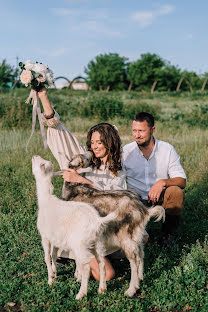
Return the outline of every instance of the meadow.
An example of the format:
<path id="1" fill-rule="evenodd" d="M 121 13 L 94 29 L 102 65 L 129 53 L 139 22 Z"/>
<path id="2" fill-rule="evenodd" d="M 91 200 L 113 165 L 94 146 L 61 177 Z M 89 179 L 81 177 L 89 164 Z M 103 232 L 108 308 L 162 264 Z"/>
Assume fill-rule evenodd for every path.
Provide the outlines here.
<path id="1" fill-rule="evenodd" d="M 7 311 L 59 311 L 63 312 L 68 311 L 148 311 L 208 311 L 208 285 L 207 276 L 208 254 L 208 232 L 208 126 L 208 93 L 161 93 L 147 94 L 135 92 L 113 92 L 108 94 L 95 92 L 82 92 L 66 90 L 49 90 L 49 96 L 53 105 L 60 114 L 65 125 L 74 133 L 81 142 L 85 143 L 87 130 L 97 122 L 106 121 L 116 124 L 124 145 L 132 141 L 131 132 L 131 118 L 136 111 L 146 110 L 156 115 L 156 137 L 169 142 L 174 145 L 181 157 L 181 161 L 187 175 L 187 186 L 185 190 L 185 203 L 177 240 L 171 249 L 162 246 L 159 242 L 161 223 L 150 222 L 147 228 L 150 238 L 148 243 L 145 247 L 145 258 L 144 279 L 138 292 L 132 299 L 124 297 L 123 293 L 127 289 L 130 278 L 130 267 L 126 259 L 112 261 L 117 273 L 114 280 L 107 282 L 107 292 L 103 295 L 97 295 L 98 283 L 91 278 L 89 284 L 88 296 L 80 301 L 75 301 L 75 295 L 78 291 L 79 285 L 73 277 L 75 268 L 74 261 L 68 261 L 64 264 L 58 264 L 58 278 L 50 288 L 47 283 L 47 272 L 40 237 L 36 227 L 37 213 L 37 205 L 35 191 L 35 181 L 31 171 L 31 161 L 32 155 L 37 154 L 52 161 L 58 170 L 58 165 L 49 150 L 44 150 L 38 126 L 30 144 L 28 152 L 24 150 L 31 131 L 31 115 L 32 107 L 24 103 L 28 93 L 27 88 L 0 93 L 0 188 L 1 192 L 0 211 L 1 215 L 0 224 L 0 312 Z M 53 182 L 55 187 L 55 193 L 59 196 L 61 191 L 62 183 L 62 177 L 56 177 Z"/>

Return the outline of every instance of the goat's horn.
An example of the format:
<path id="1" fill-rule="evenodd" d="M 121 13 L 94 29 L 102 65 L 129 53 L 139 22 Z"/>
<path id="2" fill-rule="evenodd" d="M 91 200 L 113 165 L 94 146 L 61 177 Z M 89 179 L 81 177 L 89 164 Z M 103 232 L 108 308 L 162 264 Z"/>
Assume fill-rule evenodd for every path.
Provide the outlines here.
<path id="1" fill-rule="evenodd" d="M 92 172 L 92 168 L 88 167 L 89 168 L 81 168 L 77 169 L 77 173 L 79 174 Z"/>
<path id="2" fill-rule="evenodd" d="M 54 172 L 53 175 L 54 176 L 59 176 L 63 174 L 65 170 L 61 170 L 61 171 Z"/>

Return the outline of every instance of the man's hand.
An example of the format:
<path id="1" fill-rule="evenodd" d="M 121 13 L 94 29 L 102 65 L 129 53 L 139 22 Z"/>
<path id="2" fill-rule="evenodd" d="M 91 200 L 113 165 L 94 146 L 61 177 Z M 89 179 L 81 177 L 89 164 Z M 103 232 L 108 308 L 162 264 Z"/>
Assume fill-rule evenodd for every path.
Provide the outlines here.
<path id="1" fill-rule="evenodd" d="M 148 201 L 152 201 L 152 203 L 155 203 L 159 201 L 159 199 L 164 187 L 166 186 L 166 184 L 165 180 L 161 179 L 162 180 L 158 180 L 151 188 L 148 195 Z"/>

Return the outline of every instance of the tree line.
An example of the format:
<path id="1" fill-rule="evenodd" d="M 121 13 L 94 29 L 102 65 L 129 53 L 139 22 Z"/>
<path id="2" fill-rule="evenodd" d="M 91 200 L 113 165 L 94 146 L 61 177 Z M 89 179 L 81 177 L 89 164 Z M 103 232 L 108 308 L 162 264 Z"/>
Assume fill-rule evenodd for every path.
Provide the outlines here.
<path id="1" fill-rule="evenodd" d="M 183 71 L 177 66 L 171 65 L 171 62 L 165 60 L 158 55 L 149 53 L 141 54 L 140 58 L 133 62 L 129 62 L 127 57 L 122 57 L 116 53 L 109 53 L 107 54 L 101 54 L 95 57 L 95 59 L 90 61 L 84 69 L 86 76 L 86 81 L 92 90 L 108 91 L 111 90 L 126 90 L 147 91 L 151 90 L 153 92 L 155 88 L 159 91 L 174 91 L 178 88 L 184 91 L 189 90 L 200 90 L 205 88 L 208 76 L 208 72 L 198 76 L 194 71 Z M 0 88 L 7 88 L 14 84 L 18 87 L 21 87 L 21 83 L 18 81 L 19 69 L 7 64 L 4 59 L 0 65 Z"/>

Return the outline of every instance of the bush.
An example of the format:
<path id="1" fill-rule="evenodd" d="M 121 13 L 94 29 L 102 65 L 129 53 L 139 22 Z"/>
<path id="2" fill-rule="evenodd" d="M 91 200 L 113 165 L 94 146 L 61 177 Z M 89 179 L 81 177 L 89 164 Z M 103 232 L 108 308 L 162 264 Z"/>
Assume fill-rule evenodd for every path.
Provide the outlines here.
<path id="1" fill-rule="evenodd" d="M 178 112 L 171 115 L 171 119 L 180 121 L 185 123 L 193 127 L 194 126 L 196 126 L 202 128 L 207 128 L 208 126 L 208 105 L 198 104 L 199 105 L 195 105 L 191 112 L 187 113 L 183 112 Z"/>
<path id="2" fill-rule="evenodd" d="M 22 98 L 10 96 L 5 99 L 3 95 L 0 99 L 0 117 L 2 121 L 2 127 L 5 128 L 24 128 L 30 125 L 31 124 L 32 112 L 32 105 L 26 104 L 24 99 Z"/>
<path id="3" fill-rule="evenodd" d="M 160 120 L 161 106 L 158 104 L 154 104 L 150 105 L 138 99 L 138 94 L 132 94 L 135 96 L 130 96 L 130 93 L 124 95 L 119 93 L 109 94 L 97 92 L 98 93 L 91 92 L 83 94 L 76 94 L 68 91 L 59 91 L 49 90 L 49 97 L 52 105 L 57 111 L 61 117 L 61 120 L 64 122 L 72 117 L 78 117 L 93 120 L 91 119 L 106 120 L 111 120 L 118 117 L 122 123 L 125 120 L 132 120 L 135 114 L 142 111 L 145 111 L 153 114 L 156 120 Z M 0 119 L 2 128 L 25 128 L 31 126 L 32 112 L 32 105 L 24 103 L 26 98 L 27 98 L 28 94 L 27 90 L 20 90 L 6 94 L 2 94 L 0 97 Z"/>
<path id="4" fill-rule="evenodd" d="M 156 121 L 160 119 L 161 109 L 161 105 L 158 104 L 150 105 L 144 102 L 140 102 L 140 100 L 136 100 L 136 101 L 128 105 L 126 104 L 124 107 L 123 112 L 123 116 L 124 118 L 132 120 L 134 117 L 134 115 L 140 112 L 147 112 L 153 115 Z"/>
<path id="5" fill-rule="evenodd" d="M 112 119 L 118 115 L 122 115 L 123 113 L 123 103 L 122 101 L 111 96 L 102 94 L 97 94 L 99 95 L 95 95 L 88 97 L 90 98 L 83 103 L 81 104 L 79 109 L 81 117 L 90 118 L 95 118 L 97 117 L 104 120 Z"/>

